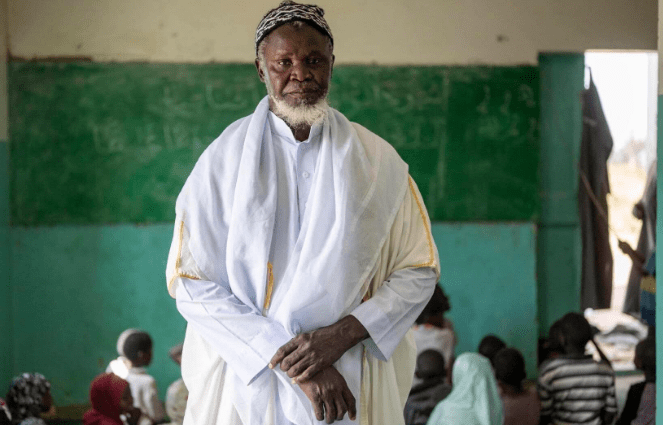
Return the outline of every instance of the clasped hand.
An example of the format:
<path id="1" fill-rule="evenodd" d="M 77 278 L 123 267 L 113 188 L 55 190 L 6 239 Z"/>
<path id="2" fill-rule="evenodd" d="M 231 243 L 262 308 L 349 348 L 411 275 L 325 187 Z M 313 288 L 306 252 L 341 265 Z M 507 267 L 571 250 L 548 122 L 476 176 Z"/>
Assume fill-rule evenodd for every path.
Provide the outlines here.
<path id="1" fill-rule="evenodd" d="M 334 324 L 311 332 L 298 335 L 277 350 L 268 367 L 273 368 L 280 364 L 281 369 L 293 380 L 293 384 L 297 383 L 311 401 L 318 421 L 325 419 L 327 423 L 342 419 L 346 412 L 353 421 L 356 416 L 356 402 L 343 377 L 332 365 L 349 349 L 357 343 L 368 336 L 367 331 L 356 318 L 350 315 L 345 317 Z"/>

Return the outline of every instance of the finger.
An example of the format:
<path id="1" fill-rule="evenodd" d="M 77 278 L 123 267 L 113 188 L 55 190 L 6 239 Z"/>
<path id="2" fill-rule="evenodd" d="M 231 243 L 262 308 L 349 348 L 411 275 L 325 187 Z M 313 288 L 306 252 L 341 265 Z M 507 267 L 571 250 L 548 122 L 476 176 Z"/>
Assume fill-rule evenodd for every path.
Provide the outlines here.
<path id="1" fill-rule="evenodd" d="M 323 403 L 321 399 L 317 397 L 317 399 L 313 405 L 314 410 L 316 418 L 318 421 L 322 421 L 324 418 L 324 414 Z"/>
<path id="2" fill-rule="evenodd" d="M 297 382 L 305 382 L 312 378 L 314 375 L 320 371 L 320 368 L 316 363 L 312 364 L 305 370 L 300 374 L 298 374 L 297 379 L 296 377 Z"/>
<path id="3" fill-rule="evenodd" d="M 341 394 L 340 396 L 336 398 L 336 420 L 340 421 L 341 420 L 342 420 L 345 414 L 348 410 L 348 408 L 343 395 Z"/>
<path id="4" fill-rule="evenodd" d="M 348 415 L 351 420 L 356 420 L 356 400 L 354 396 L 351 391 L 347 388 L 343 390 L 343 396 L 346 403 L 348 407 Z"/>
<path id="5" fill-rule="evenodd" d="M 334 400 L 329 396 L 331 395 L 327 395 L 325 398 L 324 404 L 326 416 L 326 423 L 329 424 L 333 423 L 336 418 L 336 406 Z"/>
<path id="6" fill-rule="evenodd" d="M 293 338 L 289 342 L 280 347 L 270 361 L 268 365 L 270 369 L 274 368 L 277 365 L 287 356 L 298 347 Z"/>
<path id="7" fill-rule="evenodd" d="M 303 370 L 301 363 L 304 358 L 304 354 L 299 350 L 295 350 L 281 360 L 281 369 L 286 372 L 288 372 L 288 376 L 293 377 L 297 376 L 299 373 L 295 373 L 298 369 Z M 295 368 L 295 370 L 292 369 Z"/>

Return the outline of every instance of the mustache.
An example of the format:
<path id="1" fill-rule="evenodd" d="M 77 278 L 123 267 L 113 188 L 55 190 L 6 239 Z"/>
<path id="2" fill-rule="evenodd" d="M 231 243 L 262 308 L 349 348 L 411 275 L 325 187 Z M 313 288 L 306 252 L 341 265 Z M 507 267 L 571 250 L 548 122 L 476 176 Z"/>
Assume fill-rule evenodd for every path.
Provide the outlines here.
<path id="1" fill-rule="evenodd" d="M 310 83 L 305 83 L 293 84 L 289 86 L 284 90 L 284 94 L 301 93 L 310 93 L 319 92 L 323 89 L 316 83 L 312 82 Z"/>

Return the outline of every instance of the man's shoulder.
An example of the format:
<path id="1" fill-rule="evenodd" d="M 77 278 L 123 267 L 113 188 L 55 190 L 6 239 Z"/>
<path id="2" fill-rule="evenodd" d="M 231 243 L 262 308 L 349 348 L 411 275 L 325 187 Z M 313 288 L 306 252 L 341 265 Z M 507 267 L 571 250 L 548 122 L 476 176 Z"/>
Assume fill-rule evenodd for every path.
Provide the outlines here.
<path id="1" fill-rule="evenodd" d="M 350 121 L 350 125 L 352 126 L 364 148 L 370 157 L 374 157 L 378 152 L 380 157 L 384 158 L 390 161 L 402 161 L 402 159 L 393 146 L 387 141 L 377 134 L 360 124 Z"/>
<path id="2" fill-rule="evenodd" d="M 209 149 L 218 145 L 222 145 L 226 146 L 235 142 L 240 141 L 238 135 L 246 133 L 252 114 L 247 116 L 243 117 L 236 120 L 227 126 L 221 133 L 218 137 L 211 142 L 208 148 Z"/>

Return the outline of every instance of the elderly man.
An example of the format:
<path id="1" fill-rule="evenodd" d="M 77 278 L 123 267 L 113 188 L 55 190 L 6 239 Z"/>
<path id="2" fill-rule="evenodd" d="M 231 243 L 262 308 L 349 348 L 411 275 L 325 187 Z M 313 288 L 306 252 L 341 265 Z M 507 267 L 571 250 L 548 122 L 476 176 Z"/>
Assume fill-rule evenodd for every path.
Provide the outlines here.
<path id="1" fill-rule="evenodd" d="M 402 410 L 411 387 L 416 351 L 408 330 L 429 299 L 439 275 L 439 264 L 426 210 L 406 165 L 388 143 L 327 105 L 326 99 L 334 62 L 332 34 L 318 6 L 284 2 L 263 17 L 256 34 L 256 69 L 268 92 L 253 114 L 233 123 L 204 151 L 177 199 L 175 231 L 166 272 L 169 292 L 189 324 L 183 348 L 182 373 L 189 395 L 184 422 L 189 425 L 228 424 L 312 424 L 320 421 L 382 425 L 403 423 Z"/>

